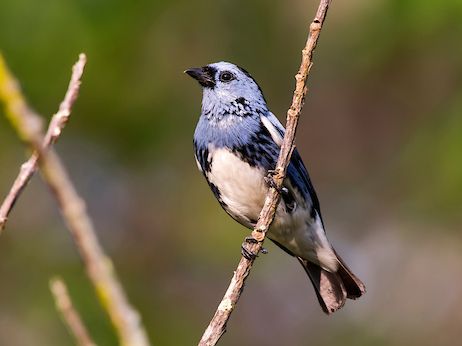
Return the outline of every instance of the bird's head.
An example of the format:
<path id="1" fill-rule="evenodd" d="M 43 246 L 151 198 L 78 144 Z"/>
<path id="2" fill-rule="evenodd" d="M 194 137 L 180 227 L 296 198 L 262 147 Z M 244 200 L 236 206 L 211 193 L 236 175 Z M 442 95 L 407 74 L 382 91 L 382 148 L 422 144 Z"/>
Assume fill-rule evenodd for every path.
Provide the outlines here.
<path id="1" fill-rule="evenodd" d="M 197 80 L 203 88 L 203 111 L 208 111 L 219 114 L 223 112 L 227 112 L 236 105 L 240 104 L 244 107 L 236 107 L 244 109 L 259 109 L 266 110 L 267 108 L 265 99 L 260 88 L 256 82 L 247 71 L 238 66 L 228 62 L 218 62 L 198 68 L 192 68 L 185 71 L 188 75 Z"/>

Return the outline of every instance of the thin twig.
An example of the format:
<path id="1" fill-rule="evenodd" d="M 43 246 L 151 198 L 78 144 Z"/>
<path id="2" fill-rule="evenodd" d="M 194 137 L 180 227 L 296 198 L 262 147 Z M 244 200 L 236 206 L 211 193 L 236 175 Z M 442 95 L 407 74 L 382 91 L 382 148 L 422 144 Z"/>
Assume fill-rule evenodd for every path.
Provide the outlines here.
<path id="1" fill-rule="evenodd" d="M 42 120 L 28 105 L 21 91 L 19 84 L 9 70 L 3 57 L 0 51 L 0 100 L 4 100 L 6 115 L 10 122 L 18 129 L 18 133 L 22 140 L 29 142 L 32 141 L 39 143 L 41 139 L 42 125 Z M 20 112 L 23 116 L 19 118 L 15 116 Z"/>
<path id="2" fill-rule="evenodd" d="M 77 345 L 82 346 L 96 346 L 95 342 L 91 338 L 77 311 L 75 309 L 71 300 L 65 283 L 59 278 L 54 278 L 50 280 L 50 289 L 53 295 L 56 307 L 68 329 L 71 335 L 75 338 Z"/>
<path id="3" fill-rule="evenodd" d="M 16 109 L 9 104 L 14 99 L 4 98 L 5 103 L 8 110 L 12 109 L 9 118 L 16 130 L 27 142 L 32 144 L 39 157 L 43 177 L 57 200 L 64 218 L 82 258 L 88 275 L 95 288 L 99 299 L 108 313 L 120 339 L 120 344 L 125 346 L 145 346 L 149 345 L 148 339 L 138 313 L 130 304 L 113 268 L 112 262 L 99 244 L 93 224 L 86 210 L 85 202 L 81 199 L 73 185 L 65 168 L 58 156 L 49 146 L 54 142 L 61 132 L 70 113 L 70 109 L 78 91 L 79 78 L 72 78 L 69 91 L 60 106 L 60 110 L 50 123 L 49 128 L 42 144 L 24 134 L 23 126 L 28 126 L 28 119 L 22 111 L 29 109 L 12 75 L 8 73 L 11 78 L 3 81 L 10 85 L 16 85 L 16 93 L 20 98 L 24 107 Z M 22 174 L 29 174 L 31 168 L 26 164 L 21 168 Z M 80 71 L 77 67 L 74 71 L 77 75 Z M 36 166 L 37 162 L 32 161 L 32 167 Z M 26 184 L 29 179 L 25 179 Z"/>
<path id="4" fill-rule="evenodd" d="M 38 168 L 38 164 L 40 153 L 50 149 L 51 145 L 55 142 L 61 133 L 69 118 L 73 104 L 77 97 L 86 60 L 85 54 L 80 54 L 78 62 L 73 66 L 73 70 L 70 82 L 64 99 L 60 105 L 58 112 L 53 116 L 44 139 L 42 141 L 41 130 L 35 124 L 40 123 L 40 117 L 30 110 L 22 94 L 18 83 L 8 69 L 1 55 L 0 56 L 0 99 L 4 100 L 6 107 L 6 113 L 22 137 L 31 147 L 40 149 L 34 151 L 30 159 L 21 166 L 20 171 L 11 188 L 0 208 L 0 234 L 5 227 L 8 216 L 19 196 Z M 22 114 L 22 117 L 17 117 L 16 114 Z"/>
<path id="5" fill-rule="evenodd" d="M 258 242 L 254 244 L 247 244 L 247 250 L 252 253 L 257 254 L 261 251 L 266 232 L 269 228 L 274 218 L 276 210 L 280 197 L 280 191 L 292 153 L 295 147 L 294 143 L 296 130 L 298 121 L 307 91 L 306 83 L 312 64 L 313 52 L 316 46 L 319 35 L 326 16 L 330 0 L 321 0 L 315 17 L 310 26 L 309 35 L 305 47 L 302 52 L 302 59 L 300 67 L 296 77 L 296 85 L 291 106 L 287 113 L 286 130 L 273 177 L 275 187 L 270 188 L 267 194 L 264 205 L 252 235 Z M 254 260 L 249 260 L 242 257 L 234 274 L 227 290 L 213 317 L 199 342 L 199 346 L 211 346 L 215 345 L 226 330 L 226 324 L 240 297 L 245 281 L 251 270 Z"/>
<path id="6" fill-rule="evenodd" d="M 73 237 L 85 265 L 88 274 L 96 290 L 100 300 L 106 309 L 119 335 L 121 345 L 132 346 L 147 346 L 149 343 L 138 313 L 130 304 L 117 277 L 110 259 L 104 252 L 98 241 L 92 221 L 88 215 L 85 203 L 80 197 L 71 182 L 65 168 L 56 154 L 49 152 L 42 161 L 41 168 L 41 173 L 57 200 L 66 223 Z"/>

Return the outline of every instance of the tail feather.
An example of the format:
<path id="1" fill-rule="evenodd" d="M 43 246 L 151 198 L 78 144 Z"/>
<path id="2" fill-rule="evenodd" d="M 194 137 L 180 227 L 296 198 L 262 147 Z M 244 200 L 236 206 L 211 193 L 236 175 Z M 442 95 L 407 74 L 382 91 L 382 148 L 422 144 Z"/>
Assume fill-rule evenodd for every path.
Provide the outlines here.
<path id="1" fill-rule="evenodd" d="M 341 308 L 346 303 L 347 294 L 345 286 L 339 276 L 335 273 L 331 273 L 317 265 L 301 258 L 297 257 L 308 275 L 315 289 L 316 294 L 321 307 L 326 314 L 330 314 Z"/>
<path id="2" fill-rule="evenodd" d="M 346 288 L 347 292 L 347 298 L 352 299 L 356 299 L 362 296 L 366 291 L 365 285 L 363 283 L 357 276 L 355 276 L 345 263 L 341 257 L 336 253 L 337 258 L 339 262 L 339 267 L 337 272 L 344 284 Z"/>
<path id="3" fill-rule="evenodd" d="M 296 256 L 289 250 L 276 241 L 271 239 L 279 247 L 290 255 L 296 257 L 304 268 L 314 286 L 317 297 L 322 308 L 325 313 L 330 314 L 341 308 L 345 303 L 347 299 L 356 299 L 363 295 L 366 291 L 365 286 L 351 271 L 338 254 L 334 251 L 338 261 L 338 268 L 336 272 L 331 272 L 322 268 L 317 264 Z"/>
<path id="4" fill-rule="evenodd" d="M 345 303 L 347 298 L 356 299 L 365 293 L 365 286 L 349 269 L 344 263 L 342 259 L 338 256 L 339 262 L 339 267 L 337 272 L 330 272 L 322 268 L 316 264 L 301 258 L 297 257 L 308 275 L 315 289 L 316 294 L 321 307 L 326 314 L 330 314 L 341 308 Z"/>
<path id="5" fill-rule="evenodd" d="M 301 258 L 297 257 L 308 275 L 308 276 L 313 284 L 315 291 L 322 309 L 328 315 L 340 309 L 345 303 L 347 296 L 345 286 L 337 273 L 331 273 L 317 265 Z"/>

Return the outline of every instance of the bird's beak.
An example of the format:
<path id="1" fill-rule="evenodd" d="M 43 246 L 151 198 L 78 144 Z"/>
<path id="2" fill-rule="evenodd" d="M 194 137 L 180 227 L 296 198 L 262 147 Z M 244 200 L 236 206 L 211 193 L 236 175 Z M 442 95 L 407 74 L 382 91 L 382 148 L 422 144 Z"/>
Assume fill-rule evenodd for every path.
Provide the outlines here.
<path id="1" fill-rule="evenodd" d="M 214 75 L 211 75 L 210 70 L 205 68 L 191 68 L 184 71 L 187 74 L 198 81 L 203 87 L 213 88 L 215 86 Z"/>

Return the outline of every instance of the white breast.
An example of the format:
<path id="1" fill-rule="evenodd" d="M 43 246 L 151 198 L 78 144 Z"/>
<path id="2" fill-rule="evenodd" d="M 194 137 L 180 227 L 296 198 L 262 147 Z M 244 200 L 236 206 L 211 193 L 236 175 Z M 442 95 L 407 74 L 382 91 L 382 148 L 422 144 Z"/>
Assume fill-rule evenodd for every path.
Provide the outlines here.
<path id="1" fill-rule="evenodd" d="M 212 158 L 211 171 L 206 173 L 208 180 L 218 188 L 222 202 L 226 204 L 225 209 L 233 218 L 245 226 L 250 228 L 254 227 L 252 222 L 256 222 L 261 211 L 268 188 L 264 178 L 266 172 L 262 169 L 251 166 L 229 150 L 224 148 L 217 149 L 209 147 L 209 154 Z M 311 219 L 310 210 L 299 193 L 295 191 L 295 197 L 298 202 L 297 207 L 292 213 L 287 213 L 284 203 L 280 203 L 277 210 L 275 220 L 267 236 L 274 240 L 296 255 L 319 264 L 327 270 L 335 271 L 337 267 L 336 257 L 329 242 L 326 237 L 320 218 Z"/>
<path id="2" fill-rule="evenodd" d="M 231 216 L 248 227 L 251 227 L 250 220 L 256 221 L 263 206 L 264 200 L 267 190 L 267 186 L 264 177 L 265 173 L 263 169 L 252 167 L 229 150 L 224 148 L 217 149 L 209 148 L 213 158 L 212 161 L 211 170 L 207 176 L 210 182 L 217 186 L 221 196 L 222 200 L 226 205 L 226 209 Z"/>

